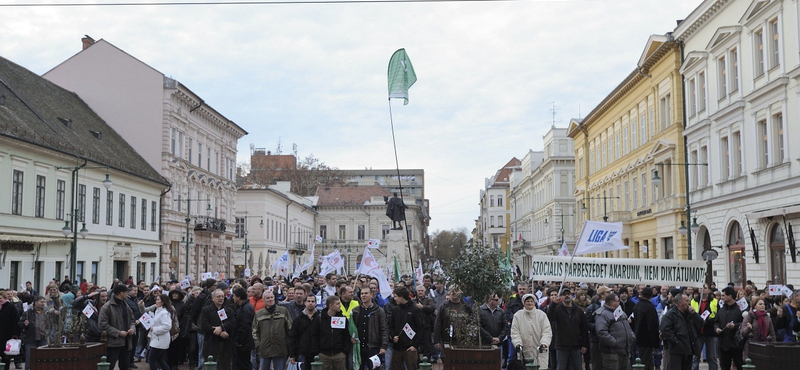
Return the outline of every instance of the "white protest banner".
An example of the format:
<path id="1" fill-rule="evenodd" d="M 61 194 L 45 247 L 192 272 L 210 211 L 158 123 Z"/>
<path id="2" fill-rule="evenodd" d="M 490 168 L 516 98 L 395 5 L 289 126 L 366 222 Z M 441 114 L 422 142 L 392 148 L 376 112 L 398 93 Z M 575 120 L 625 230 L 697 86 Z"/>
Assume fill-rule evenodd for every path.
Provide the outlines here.
<path id="1" fill-rule="evenodd" d="M 185 280 L 180 281 L 180 285 L 181 289 L 187 289 L 191 287 L 191 284 L 189 280 L 183 279 Z"/>
<path id="2" fill-rule="evenodd" d="M 369 239 L 367 246 L 370 248 L 379 248 L 380 243 L 380 239 Z"/>
<path id="3" fill-rule="evenodd" d="M 404 333 L 405 333 L 408 338 L 413 340 L 416 334 L 415 332 L 408 323 L 406 323 L 403 328 Z"/>
<path id="4" fill-rule="evenodd" d="M 217 313 L 220 319 L 220 321 L 224 321 L 224 320 L 228 319 L 228 316 L 224 308 L 219 310 L 218 309 Z"/>
<path id="5" fill-rule="evenodd" d="M 701 318 L 704 320 L 706 320 L 711 313 L 709 310 L 705 310 L 701 315 Z"/>
<path id="6" fill-rule="evenodd" d="M 613 314 L 615 321 L 619 319 L 622 315 L 624 312 L 622 308 L 622 306 L 618 306 L 616 310 L 613 313 Z"/>
<path id="7" fill-rule="evenodd" d="M 26 312 L 30 309 L 30 305 L 27 303 L 23 302 L 23 311 Z"/>
<path id="8" fill-rule="evenodd" d="M 771 296 L 776 296 L 781 294 L 782 285 L 769 285 L 768 288 L 768 294 Z"/>
<path id="9" fill-rule="evenodd" d="M 574 255 L 580 255 L 625 249 L 629 248 L 624 245 L 621 236 L 622 236 L 623 226 L 621 222 L 609 222 L 585 221 L 584 226 L 582 230 L 578 241 L 575 248 Z"/>
<path id="10" fill-rule="evenodd" d="M 566 273 L 566 281 L 579 282 L 588 282 L 608 284 L 626 284 L 637 285 L 642 284 L 702 287 L 705 281 L 706 265 L 704 261 L 645 259 L 597 258 L 587 258 L 573 257 L 573 262 L 570 267 L 570 257 L 534 255 L 531 268 L 532 280 L 561 281 Z"/>
<path id="11" fill-rule="evenodd" d="M 739 308 L 742 312 L 746 311 L 748 307 L 749 306 L 745 297 L 743 297 L 735 302 L 737 303 L 737 304 Z"/>
<path id="12" fill-rule="evenodd" d="M 245 277 L 251 277 L 251 270 L 250 268 L 246 268 L 244 273 L 245 275 Z"/>
<path id="13" fill-rule="evenodd" d="M 88 318 L 92 318 L 90 317 L 95 313 L 95 309 L 94 308 L 91 304 L 87 304 L 83 310 L 83 314 Z"/>
<path id="14" fill-rule="evenodd" d="M 541 299 L 543 294 L 541 290 L 537 290 L 535 294 L 538 299 Z"/>
<path id="15" fill-rule="evenodd" d="M 212 277 L 212 273 L 210 272 L 205 272 L 201 274 L 201 276 L 202 280 L 206 280 Z"/>
<path id="16" fill-rule="evenodd" d="M 315 238 L 316 242 L 320 242 L 319 243 L 323 242 L 323 238 L 319 235 L 318 234 Z"/>
<path id="17" fill-rule="evenodd" d="M 791 297 L 791 296 L 793 293 L 793 291 L 789 288 L 787 286 L 783 286 L 781 289 L 781 294 L 782 294 L 787 297 Z"/>
<path id="18" fill-rule="evenodd" d="M 372 362 L 372 369 L 376 369 L 376 368 L 380 367 L 381 363 L 380 357 L 377 355 L 373 356 L 368 359 Z"/>

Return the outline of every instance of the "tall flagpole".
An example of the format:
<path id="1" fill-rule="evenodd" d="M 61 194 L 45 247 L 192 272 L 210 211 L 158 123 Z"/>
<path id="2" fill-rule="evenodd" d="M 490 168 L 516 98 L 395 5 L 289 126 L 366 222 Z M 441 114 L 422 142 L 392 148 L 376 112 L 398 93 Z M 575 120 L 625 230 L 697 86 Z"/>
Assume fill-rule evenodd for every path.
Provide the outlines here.
<path id="1" fill-rule="evenodd" d="M 398 181 L 399 188 L 400 198 L 403 204 L 405 204 L 404 201 L 402 187 L 402 182 L 400 177 L 399 164 L 397 152 L 396 140 L 394 128 L 393 123 L 393 117 L 391 103 L 391 98 L 389 98 L 388 102 L 390 117 L 390 121 L 392 134 L 394 153 L 396 165 L 396 169 Z M 414 269 L 413 264 L 413 257 L 407 230 L 408 230 L 407 221 L 406 217 L 404 215 L 403 221 L 405 228 L 404 227 L 405 234 L 405 238 L 407 242 L 407 247 L 409 255 L 409 259 L 410 267 L 412 270 L 411 272 L 414 289 L 416 289 L 416 278 Z M 403 209 L 403 213 L 405 214 L 405 209 Z"/>
<path id="2" fill-rule="evenodd" d="M 577 241 L 573 249 L 569 263 L 567 268 L 565 272 L 558 292 L 559 296 L 560 296 L 564 286 L 567 277 L 573 263 L 573 260 L 579 244 L 582 239 L 582 236 L 585 230 L 586 223 L 584 222 L 581 232 Z"/>

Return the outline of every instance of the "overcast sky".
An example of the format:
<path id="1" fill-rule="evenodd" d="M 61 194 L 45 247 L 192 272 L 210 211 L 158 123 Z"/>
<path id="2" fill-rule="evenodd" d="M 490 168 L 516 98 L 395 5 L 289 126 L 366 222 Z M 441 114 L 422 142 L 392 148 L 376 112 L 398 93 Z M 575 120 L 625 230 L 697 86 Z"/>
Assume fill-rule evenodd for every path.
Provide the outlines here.
<path id="1" fill-rule="evenodd" d="M 684 19 L 701 1 L 632 0 L 628 1 L 550 1 L 245 5 L 106 7 L 0 7 L 0 55 L 41 75 L 80 50 L 83 35 L 104 39 L 190 88 L 218 111 L 250 133 L 238 142 L 239 161 L 249 160 L 249 144 L 275 150 L 280 139 L 286 155 L 296 142 L 300 158 L 312 154 L 327 164 L 343 169 L 394 168 L 386 76 L 388 60 L 396 49 L 405 48 L 419 79 L 410 91 L 410 104 L 393 99 L 392 106 L 400 168 L 424 168 L 427 194 L 431 205 L 431 232 L 440 229 L 472 228 L 479 213 L 479 192 L 487 178 L 513 157 L 523 158 L 528 149 L 542 150 L 542 137 L 553 124 L 552 108 L 555 104 L 555 126 L 564 128 L 571 118 L 585 115 L 634 69 L 649 36 L 673 31 L 677 19 Z M 0 4 L 44 2 L 40 0 L 0 0 Z"/>

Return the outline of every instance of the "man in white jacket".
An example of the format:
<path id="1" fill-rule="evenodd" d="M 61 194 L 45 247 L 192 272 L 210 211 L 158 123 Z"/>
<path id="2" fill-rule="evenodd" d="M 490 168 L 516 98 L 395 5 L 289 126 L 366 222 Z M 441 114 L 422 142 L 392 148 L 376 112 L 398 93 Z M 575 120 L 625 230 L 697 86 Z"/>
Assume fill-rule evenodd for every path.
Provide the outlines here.
<path id="1" fill-rule="evenodd" d="M 551 342 L 552 336 L 552 330 L 547 316 L 543 311 L 536 309 L 536 297 L 532 294 L 527 294 L 523 296 L 524 309 L 518 311 L 514 316 L 511 328 L 511 338 L 515 347 L 522 346 L 522 351 L 526 360 L 535 359 L 540 369 L 544 369 L 548 368 L 549 362 L 548 348 L 547 344 Z"/>

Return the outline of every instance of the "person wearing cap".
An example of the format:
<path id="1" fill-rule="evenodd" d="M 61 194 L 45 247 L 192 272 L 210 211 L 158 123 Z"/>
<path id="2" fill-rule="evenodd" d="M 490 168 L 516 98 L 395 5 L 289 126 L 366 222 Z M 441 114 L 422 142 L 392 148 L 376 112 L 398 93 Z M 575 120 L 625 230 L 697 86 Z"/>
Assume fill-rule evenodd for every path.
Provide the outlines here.
<path id="1" fill-rule="evenodd" d="M 550 302 L 547 311 L 548 318 L 551 322 L 551 327 L 555 327 L 554 340 L 557 359 L 556 361 L 558 370 L 581 370 L 582 366 L 582 354 L 586 353 L 589 347 L 588 332 L 585 314 L 574 304 L 572 294 L 569 289 L 564 288 L 558 298 Z"/>
<path id="2" fill-rule="evenodd" d="M 630 355 L 632 347 L 634 343 L 634 335 L 628 321 L 628 316 L 623 312 L 615 312 L 620 306 L 620 299 L 613 293 L 609 293 L 606 297 L 605 302 L 601 308 L 596 311 L 596 331 L 599 341 L 603 370 L 627 370 L 630 366 Z"/>
<path id="3" fill-rule="evenodd" d="M 130 350 L 132 350 L 134 344 L 132 340 L 135 329 L 134 323 L 135 319 L 133 312 L 129 306 L 125 303 L 128 293 L 131 289 L 124 285 L 120 284 L 113 289 L 112 294 L 108 301 L 100 310 L 98 322 L 100 331 L 105 333 L 107 337 L 107 360 L 110 364 L 110 368 L 114 368 L 119 360 L 119 370 L 126 370 L 130 369 Z"/>
<path id="4" fill-rule="evenodd" d="M 596 324 L 596 312 L 605 304 L 605 300 L 611 289 L 606 286 L 597 287 L 595 296 L 592 298 L 592 302 L 585 311 L 585 315 L 589 333 L 590 343 L 590 351 L 591 369 L 602 369 L 602 359 L 599 344 L 599 337 L 597 336 L 595 322 Z"/>
<path id="5" fill-rule="evenodd" d="M 189 345 L 190 325 L 188 321 L 187 307 L 184 301 L 185 294 L 178 286 L 169 292 L 169 297 L 172 306 L 175 312 L 178 323 L 179 333 L 170 343 L 168 354 L 168 364 L 174 368 L 183 363 L 187 355 L 187 349 Z"/>
<path id="6" fill-rule="evenodd" d="M 524 307 L 515 314 L 511 325 L 511 339 L 514 345 L 517 350 L 521 349 L 526 360 L 535 359 L 538 364 L 540 369 L 548 368 L 549 362 L 548 346 L 547 344 L 551 342 L 553 333 L 547 316 L 543 311 L 536 309 L 537 299 L 533 294 L 525 294 L 522 299 Z"/>
<path id="7" fill-rule="evenodd" d="M 461 292 L 458 288 L 452 287 L 449 292 L 448 299 L 439 309 L 434 324 L 434 345 L 437 350 L 443 350 L 443 343 L 453 344 L 457 344 L 457 339 L 453 337 L 450 329 L 454 314 L 459 314 L 471 316 L 473 312 L 471 307 L 462 299 Z"/>

